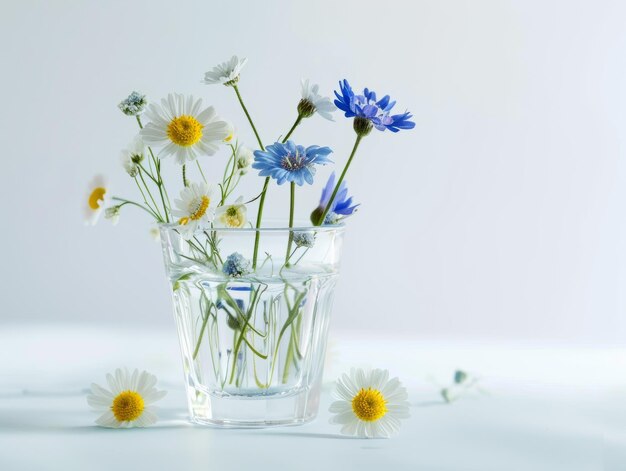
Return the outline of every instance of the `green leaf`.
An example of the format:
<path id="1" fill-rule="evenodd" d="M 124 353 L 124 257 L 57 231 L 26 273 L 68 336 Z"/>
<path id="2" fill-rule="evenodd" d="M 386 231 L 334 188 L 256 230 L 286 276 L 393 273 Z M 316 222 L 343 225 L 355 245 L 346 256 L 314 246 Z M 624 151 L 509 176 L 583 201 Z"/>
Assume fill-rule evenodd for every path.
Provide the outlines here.
<path id="1" fill-rule="evenodd" d="M 173 291 L 179 290 L 180 286 L 179 282 L 182 281 L 189 279 L 192 275 L 192 273 L 187 273 L 182 275 L 174 282 L 173 287 Z"/>

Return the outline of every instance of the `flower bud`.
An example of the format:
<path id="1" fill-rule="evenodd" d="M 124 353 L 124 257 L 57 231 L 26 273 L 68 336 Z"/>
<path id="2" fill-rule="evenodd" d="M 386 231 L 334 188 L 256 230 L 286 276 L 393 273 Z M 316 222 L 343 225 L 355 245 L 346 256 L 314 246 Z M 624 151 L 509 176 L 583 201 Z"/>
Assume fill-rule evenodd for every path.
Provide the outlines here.
<path id="1" fill-rule="evenodd" d="M 366 118 L 359 116 L 355 116 L 353 124 L 353 128 L 357 135 L 363 137 L 368 135 L 372 130 L 373 126 L 370 120 Z"/>
<path id="2" fill-rule="evenodd" d="M 297 107 L 297 110 L 300 117 L 304 118 L 308 118 L 314 115 L 316 108 L 314 104 L 309 100 L 303 97 L 300 101 Z"/>

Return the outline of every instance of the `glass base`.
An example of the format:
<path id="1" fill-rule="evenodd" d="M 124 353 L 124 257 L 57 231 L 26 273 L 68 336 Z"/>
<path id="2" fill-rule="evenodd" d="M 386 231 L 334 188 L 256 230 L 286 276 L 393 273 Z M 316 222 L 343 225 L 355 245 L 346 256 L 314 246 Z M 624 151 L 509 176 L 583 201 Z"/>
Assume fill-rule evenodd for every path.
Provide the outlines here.
<path id="1" fill-rule="evenodd" d="M 318 384 L 311 388 L 288 394 L 267 396 L 268 395 L 242 396 L 207 394 L 197 389 L 189 388 L 189 409 L 191 422 L 198 424 L 226 428 L 258 428 L 299 425 L 312 421 L 316 417 L 319 407 L 321 385 Z"/>

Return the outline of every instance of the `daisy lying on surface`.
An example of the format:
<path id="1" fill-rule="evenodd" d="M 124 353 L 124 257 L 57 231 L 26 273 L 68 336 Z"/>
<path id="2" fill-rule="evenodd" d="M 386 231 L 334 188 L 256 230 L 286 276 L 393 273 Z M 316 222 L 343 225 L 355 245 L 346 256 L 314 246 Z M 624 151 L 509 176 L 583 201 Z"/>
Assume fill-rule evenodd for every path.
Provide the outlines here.
<path id="1" fill-rule="evenodd" d="M 93 409 L 101 414 L 96 423 L 102 427 L 117 428 L 145 427 L 156 423 L 157 417 L 152 404 L 166 395 L 166 391 L 159 391 L 154 387 L 157 382 L 157 377 L 145 371 L 140 372 L 136 368 L 130 375 L 127 369 L 116 369 L 115 375 L 107 374 L 106 378 L 110 391 L 94 383 L 91 386 L 91 394 L 87 396 L 88 403 Z"/>
<path id="2" fill-rule="evenodd" d="M 331 404 L 329 411 L 336 414 L 330 421 L 342 425 L 341 433 L 349 435 L 355 435 L 362 438 L 388 438 L 398 432 L 400 427 L 400 420 L 410 416 L 406 390 L 401 384 L 398 378 L 389 379 L 389 374 L 387 370 L 375 369 L 370 372 L 353 368 L 349 374 L 344 374 L 337 382 L 335 395 L 338 400 Z"/>

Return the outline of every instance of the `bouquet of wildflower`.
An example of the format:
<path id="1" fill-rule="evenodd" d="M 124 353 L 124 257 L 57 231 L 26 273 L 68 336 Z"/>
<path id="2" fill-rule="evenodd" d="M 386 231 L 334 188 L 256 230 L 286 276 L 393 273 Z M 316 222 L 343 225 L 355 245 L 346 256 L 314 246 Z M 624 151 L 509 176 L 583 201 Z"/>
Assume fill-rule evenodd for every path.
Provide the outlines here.
<path id="1" fill-rule="evenodd" d="M 182 235 L 190 239 L 198 228 L 218 227 L 241 228 L 247 226 L 262 227 L 265 200 L 272 178 L 279 185 L 289 182 L 291 199 L 288 223 L 292 228 L 294 219 L 296 186 L 313 185 L 317 166 L 330 164 L 330 147 L 316 145 L 302 146 L 289 139 L 303 121 L 317 114 L 332 121 L 332 114 L 338 107 L 348 118 L 352 118 L 356 141 L 338 179 L 333 172 L 322 191 L 319 205 L 310 215 L 313 226 L 337 224 L 354 213 L 359 205 L 353 203 L 344 180 L 362 139 L 374 129 L 393 132 L 414 127 L 410 113 L 390 114 L 395 102 L 387 95 L 378 100 L 375 92 L 365 88 L 362 94 L 355 94 L 347 80 L 340 81 L 334 102 L 319 93 L 319 86 L 302 80 L 302 97 L 298 104 L 295 122 L 281 140 L 265 146 L 244 103 L 238 85 L 241 71 L 248 60 L 233 56 L 230 60 L 215 67 L 204 75 L 204 84 L 222 84 L 233 89 L 256 138 L 256 150 L 252 151 L 233 137 L 233 125 L 219 117 L 212 106 L 204 108 L 201 99 L 172 93 L 158 103 L 148 104 L 146 96 L 134 91 L 118 105 L 126 116 L 135 117 L 140 131 L 121 155 L 122 166 L 137 185 L 140 200 L 110 196 L 106 183 L 100 175 L 90 185 L 85 208 L 87 221 L 94 225 L 101 212 L 116 224 L 123 207 L 130 206 L 142 209 L 158 223 L 176 223 Z M 259 171 L 258 175 L 264 178 L 259 194 L 244 202 L 242 197 L 229 201 L 243 176 L 249 171 L 250 167 Z M 180 165 L 182 188 L 178 199 L 170 200 L 168 185 L 164 182 L 161 170 L 162 161 L 170 158 Z M 203 157 L 215 155 L 225 145 L 230 154 L 220 182 L 210 182 L 205 175 L 214 175 L 204 169 Z M 255 219 L 251 223 L 248 218 L 248 206 L 258 201 Z M 200 178 L 194 182 L 188 175 L 188 165 L 195 165 Z M 258 255 L 258 235 L 251 267 L 256 268 Z M 302 244 L 304 235 L 295 233 L 289 243 L 298 237 Z"/>
<path id="2" fill-rule="evenodd" d="M 135 91 L 118 105 L 124 115 L 134 117 L 140 130 L 122 155 L 122 166 L 138 188 L 135 200 L 110 195 L 103 177 L 96 177 L 89 190 L 85 205 L 88 221 L 94 224 L 101 212 L 115 223 L 123 209 L 133 207 L 144 211 L 159 225 L 186 365 L 191 383 L 188 401 L 197 421 L 213 422 L 225 419 L 209 415 L 216 409 L 208 404 L 225 394 L 260 394 L 267 398 L 273 391 L 302 401 L 293 420 L 308 420 L 316 408 L 330 307 L 337 272 L 342 221 L 353 214 L 359 206 L 349 194 L 345 178 L 362 140 L 374 130 L 397 132 L 415 127 L 410 113 L 390 114 L 395 104 L 387 94 L 381 98 L 366 87 L 361 95 L 354 92 L 347 80 L 340 81 L 334 102 L 319 93 L 319 86 L 303 80 L 295 121 L 281 140 L 265 145 L 239 91 L 240 73 L 247 60 L 235 57 L 205 73 L 205 84 L 222 84 L 232 89 L 257 140 L 252 149 L 233 137 L 233 125 L 219 117 L 212 106 L 203 107 L 201 99 L 172 93 L 158 103 L 148 104 L 145 96 Z M 353 121 L 355 143 L 338 176 L 333 172 L 322 189 L 319 205 L 310 214 L 311 226 L 294 228 L 296 186 L 313 185 L 317 166 L 331 164 L 329 146 L 299 144 L 290 139 L 299 126 L 316 114 L 331 121 L 337 108 Z M 264 204 L 272 182 L 290 185 L 289 213 L 282 230 L 273 233 L 263 226 Z M 258 194 L 233 199 L 238 185 L 253 168 L 261 178 Z M 164 182 L 162 165 L 170 160 L 180 168 L 179 197 L 173 199 L 173 181 Z M 206 158 L 226 149 L 229 156 L 217 182 Z M 280 255 L 274 257 L 272 251 L 260 249 L 261 237 L 278 241 Z M 233 423 L 252 423 L 249 419 L 226 418 Z M 273 423 L 285 420 L 282 416 L 266 420 Z"/>

